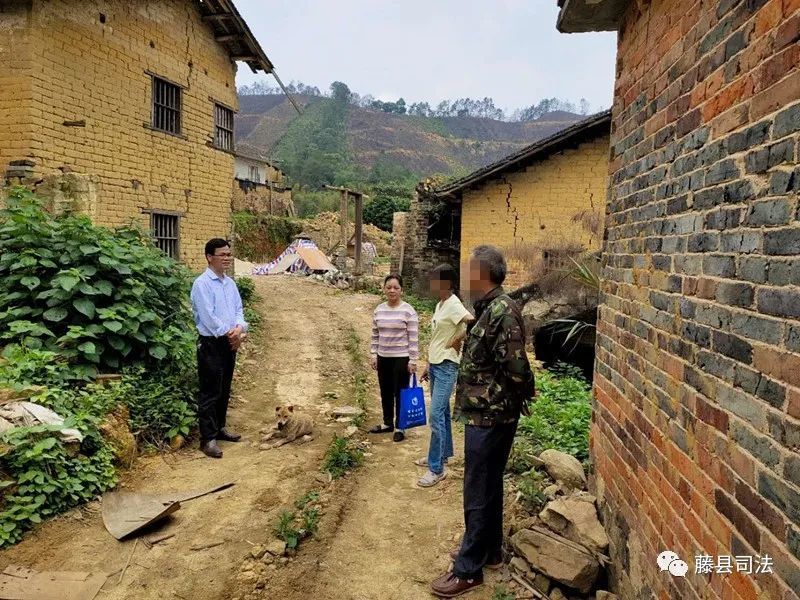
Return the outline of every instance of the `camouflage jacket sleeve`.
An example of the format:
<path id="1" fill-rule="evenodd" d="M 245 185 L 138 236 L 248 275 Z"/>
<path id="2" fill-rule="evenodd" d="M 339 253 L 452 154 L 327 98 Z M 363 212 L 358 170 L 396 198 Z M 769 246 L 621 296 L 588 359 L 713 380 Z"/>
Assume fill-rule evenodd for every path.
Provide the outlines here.
<path id="1" fill-rule="evenodd" d="M 522 317 L 507 302 L 496 302 L 497 309 L 493 312 L 487 333 L 487 338 L 502 373 L 506 391 L 520 399 L 527 400 L 534 395 L 534 378 L 525 347 L 526 339 Z"/>

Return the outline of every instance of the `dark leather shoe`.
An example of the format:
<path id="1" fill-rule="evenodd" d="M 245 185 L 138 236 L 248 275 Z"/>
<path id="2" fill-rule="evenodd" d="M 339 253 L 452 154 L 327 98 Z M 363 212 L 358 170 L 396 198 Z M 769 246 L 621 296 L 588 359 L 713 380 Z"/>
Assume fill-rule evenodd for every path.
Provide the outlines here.
<path id="1" fill-rule="evenodd" d="M 396 442 L 400 442 L 404 440 L 405 436 L 403 432 L 401 431 L 396 431 L 394 432 L 393 441 Z"/>
<path id="2" fill-rule="evenodd" d="M 216 438 L 218 440 L 230 442 L 237 442 L 241 440 L 241 435 L 230 432 L 223 428 L 221 429 Z"/>
<path id="3" fill-rule="evenodd" d="M 497 558 L 495 559 L 491 559 L 484 565 L 486 569 L 494 570 L 498 570 L 503 567 L 504 564 L 502 558 Z M 460 552 L 460 548 L 456 548 L 449 553 L 450 558 L 454 561 L 456 561 L 458 557 Z"/>
<path id="4" fill-rule="evenodd" d="M 201 445 L 201 451 L 209 457 L 214 458 L 222 458 L 223 454 L 222 450 L 218 446 L 215 440 L 212 440 L 207 442 L 203 442 Z"/>
<path id="5" fill-rule="evenodd" d="M 444 575 L 433 581 L 431 585 L 431 589 L 434 595 L 441 598 L 453 598 L 466 593 L 478 587 L 483 584 L 483 577 L 481 576 L 471 579 L 461 579 L 457 577 L 451 572 Z"/>

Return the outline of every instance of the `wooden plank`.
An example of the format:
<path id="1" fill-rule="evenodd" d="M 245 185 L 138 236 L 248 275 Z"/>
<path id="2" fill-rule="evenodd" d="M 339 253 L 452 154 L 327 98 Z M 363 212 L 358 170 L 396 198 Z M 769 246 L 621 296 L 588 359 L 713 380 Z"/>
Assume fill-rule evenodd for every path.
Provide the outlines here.
<path id="1" fill-rule="evenodd" d="M 361 275 L 363 271 L 362 266 L 362 252 L 363 230 L 363 199 L 360 194 L 355 196 L 355 275 Z"/>

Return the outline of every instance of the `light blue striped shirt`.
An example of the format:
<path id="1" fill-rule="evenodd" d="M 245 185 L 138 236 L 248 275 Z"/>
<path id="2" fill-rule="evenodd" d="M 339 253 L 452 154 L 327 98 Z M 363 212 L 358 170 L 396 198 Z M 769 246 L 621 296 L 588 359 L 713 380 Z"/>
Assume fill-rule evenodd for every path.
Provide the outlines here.
<path id="1" fill-rule="evenodd" d="M 191 292 L 191 299 L 194 318 L 199 334 L 205 336 L 222 337 L 239 325 L 247 332 L 248 325 L 244 319 L 242 301 L 237 287 L 232 277 L 226 276 L 221 278 L 215 274 L 213 270 L 209 268 L 194 281 Z"/>

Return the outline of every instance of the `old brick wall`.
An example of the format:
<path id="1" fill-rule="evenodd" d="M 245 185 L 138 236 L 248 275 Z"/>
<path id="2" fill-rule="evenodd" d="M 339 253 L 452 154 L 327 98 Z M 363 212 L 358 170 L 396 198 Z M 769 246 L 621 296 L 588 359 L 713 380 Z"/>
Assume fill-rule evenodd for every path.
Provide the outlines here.
<path id="1" fill-rule="evenodd" d="M 149 217 L 143 210 L 163 210 L 181 213 L 181 257 L 195 268 L 203 265 L 202 248 L 207 238 L 229 235 L 233 155 L 210 147 L 213 133 L 213 100 L 236 109 L 235 66 L 203 20 L 193 2 L 170 0 L 142 3 L 107 0 L 74 3 L 68 0 L 33 0 L 29 15 L 30 60 L 14 71 L 16 77 L 32 89 L 28 104 L 32 125 L 26 141 L 9 155 L 6 145 L 0 138 L 3 162 L 17 158 L 33 158 L 39 177 L 58 173 L 61 167 L 97 178 L 96 205 L 90 212 L 98 223 L 116 226 L 133 220 L 149 227 Z M 182 136 L 176 136 L 151 130 L 151 72 L 182 86 Z M 17 92 L 0 84 L 0 107 L 10 99 L 20 104 Z M 3 41 L 0 65 L 6 64 L 10 48 Z"/>
<path id="2" fill-rule="evenodd" d="M 0 179 L 4 176 L 9 161 L 23 159 L 29 155 L 33 115 L 31 103 L 33 99 L 32 81 L 28 75 L 32 69 L 32 60 L 30 34 L 28 27 L 28 3 L 19 2 L 3 5 L 0 9 Z"/>
<path id="3" fill-rule="evenodd" d="M 294 207 L 292 197 L 292 190 L 265 184 L 248 184 L 246 193 L 242 188 L 238 180 L 234 180 L 232 186 L 232 209 L 236 211 L 246 211 L 254 213 L 267 214 L 282 216 L 294 216 Z"/>
<path id="4" fill-rule="evenodd" d="M 620 31 L 613 120 L 611 176 L 602 302 L 599 319 L 595 381 L 596 404 L 591 435 L 597 489 L 613 541 L 614 575 L 623 597 L 784 599 L 796 598 L 800 585 L 800 245 L 800 225 L 798 211 L 800 131 L 800 2 L 796 0 L 656 0 L 630 3 Z M 654 559 L 665 549 L 676 551 L 693 568 L 695 555 L 769 555 L 774 561 L 774 574 L 695 574 L 692 568 L 685 580 L 659 572 Z"/>
<path id="5" fill-rule="evenodd" d="M 464 266 L 474 248 L 482 244 L 492 244 L 506 251 L 509 267 L 507 287 L 511 289 L 530 282 L 544 250 L 571 247 L 582 247 L 588 250 L 599 250 L 602 241 L 601 232 L 592 233 L 573 217 L 588 212 L 596 212 L 598 216 L 604 212 L 608 177 L 609 135 L 580 144 L 577 148 L 557 153 L 526 168 L 486 182 L 477 189 L 464 191 L 462 208 L 460 260 L 462 264 L 462 289 L 466 289 L 468 273 Z"/>
<path id="6" fill-rule="evenodd" d="M 410 286 L 413 291 L 418 294 L 429 294 L 428 272 L 434 267 L 444 263 L 456 266 L 459 260 L 458 250 L 452 247 L 439 246 L 430 243 L 428 235 L 430 219 L 430 209 L 439 202 L 432 199 L 426 194 L 417 192 L 412 200 L 407 219 L 409 245 L 405 251 L 411 253 L 404 258 L 404 271 L 403 276 L 406 287 Z"/>

